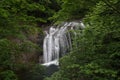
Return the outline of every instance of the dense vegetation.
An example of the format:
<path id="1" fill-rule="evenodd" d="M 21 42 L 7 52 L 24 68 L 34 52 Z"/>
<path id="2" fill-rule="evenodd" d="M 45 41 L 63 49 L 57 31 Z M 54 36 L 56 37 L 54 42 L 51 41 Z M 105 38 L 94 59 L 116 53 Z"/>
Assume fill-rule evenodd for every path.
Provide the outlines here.
<path id="1" fill-rule="evenodd" d="M 60 59 L 60 70 L 48 78 L 45 78 L 45 80 L 120 80 L 120 68 L 119 70 L 120 64 L 120 22 L 120 9 L 119 11 L 120 5 L 120 1 L 118 0 L 77 0 L 71 1 L 73 0 L 1 0 L 0 3 L 0 80 L 42 80 L 44 77 L 44 67 L 38 64 L 38 58 L 35 57 L 38 57 L 42 53 L 40 45 L 37 44 L 39 35 L 42 35 L 42 26 L 50 24 L 54 23 L 52 22 L 58 23 L 64 21 L 79 20 L 83 20 L 83 21 L 86 26 L 87 27 L 83 30 L 75 31 L 77 32 L 81 32 L 81 35 L 76 39 L 78 40 L 73 40 L 73 45 L 77 43 L 77 49 L 75 45 L 69 55 L 67 55 Z"/>
<path id="2" fill-rule="evenodd" d="M 55 15 L 59 15 L 57 17 L 61 18 L 60 20 L 64 18 L 60 16 L 63 15 L 66 20 L 76 19 L 77 18 L 83 17 L 83 22 L 85 23 L 86 27 L 84 30 L 80 31 L 81 32 L 81 36 L 77 38 L 78 39 L 74 41 L 74 44 L 79 44 L 79 45 L 72 47 L 74 48 L 70 53 L 69 55 L 63 57 L 60 61 L 60 70 L 54 74 L 53 74 L 51 78 L 47 78 L 44 80 L 120 80 L 120 68 L 119 70 L 120 64 L 120 22 L 120 12 L 119 8 L 120 2 L 119 0 L 98 0 L 100 1 L 94 0 L 87 0 L 89 1 L 83 0 L 73 0 L 75 1 L 69 0 L 63 0 L 63 2 L 62 9 Z"/>
<path id="3" fill-rule="evenodd" d="M 43 67 L 38 64 L 37 65 L 39 59 L 39 55 L 41 55 L 42 51 L 39 42 L 42 38 L 42 36 L 41 39 L 38 39 L 40 34 L 41 35 L 42 35 L 42 31 L 40 27 L 42 27 L 44 23 L 45 24 L 47 24 L 53 22 L 49 20 L 49 16 L 50 17 L 60 8 L 57 3 L 56 1 L 52 0 L 1 0 L 0 3 L 0 80 L 39 80 L 43 78 L 42 74 L 44 69 L 43 68 Z M 58 7 L 53 7 L 53 5 L 54 4 Z"/>

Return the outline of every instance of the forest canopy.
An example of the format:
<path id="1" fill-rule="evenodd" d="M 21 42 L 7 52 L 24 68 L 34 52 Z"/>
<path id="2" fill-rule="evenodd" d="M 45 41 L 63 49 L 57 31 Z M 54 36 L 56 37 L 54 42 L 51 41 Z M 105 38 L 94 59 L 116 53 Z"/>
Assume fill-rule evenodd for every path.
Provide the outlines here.
<path id="1" fill-rule="evenodd" d="M 49 80 L 120 80 L 120 68 L 119 70 L 120 64 L 120 9 L 120 1 L 118 0 L 62 0 L 1 0 L 0 3 L 0 80 L 44 80 L 42 79 Z M 72 51 L 70 51 L 69 55 L 64 56 L 60 60 L 60 67 L 59 71 L 55 72 L 51 77 L 46 78 L 44 74 L 44 72 L 45 68 L 39 64 L 38 57 L 42 55 L 42 48 L 43 32 L 43 28 L 46 28 L 48 24 L 49 25 L 54 24 L 58 24 L 61 22 L 69 21 L 73 21 L 74 20 L 82 20 L 86 27 L 84 30 L 80 30 L 81 34 L 80 33 L 81 36 L 77 38 L 77 41 L 73 39 L 73 45 L 77 43 L 77 49 L 75 45 Z M 78 32 L 80 31 L 75 31 Z"/>

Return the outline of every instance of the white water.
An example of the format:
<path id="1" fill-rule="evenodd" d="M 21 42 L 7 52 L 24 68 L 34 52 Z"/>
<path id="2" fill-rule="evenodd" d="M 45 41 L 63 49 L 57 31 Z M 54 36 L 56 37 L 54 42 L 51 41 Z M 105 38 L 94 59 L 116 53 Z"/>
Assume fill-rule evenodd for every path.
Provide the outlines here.
<path id="1" fill-rule="evenodd" d="M 58 61 L 60 57 L 65 55 L 66 53 L 72 49 L 72 44 L 70 31 L 68 30 L 72 30 L 74 31 L 74 35 L 76 35 L 76 32 L 74 30 L 76 29 L 83 28 L 85 27 L 83 23 L 81 21 L 77 22 L 67 22 L 60 26 L 60 24 L 58 28 L 58 26 L 51 26 L 48 32 L 46 31 L 45 30 L 46 35 L 44 39 L 43 48 L 43 58 L 44 64 L 42 64 L 47 66 L 51 64 L 59 65 L 59 61 Z"/>

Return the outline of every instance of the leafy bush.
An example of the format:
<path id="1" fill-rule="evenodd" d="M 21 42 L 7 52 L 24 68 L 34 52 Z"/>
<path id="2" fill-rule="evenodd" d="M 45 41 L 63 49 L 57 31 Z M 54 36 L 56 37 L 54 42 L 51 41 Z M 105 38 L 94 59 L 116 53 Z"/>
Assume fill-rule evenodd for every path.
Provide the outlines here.
<path id="1" fill-rule="evenodd" d="M 23 66 L 19 67 L 19 71 L 17 71 L 19 76 L 18 78 L 21 80 L 44 80 L 42 79 L 46 76 L 44 74 L 45 68 L 39 64 L 35 64 L 31 65 L 32 64 L 28 65 L 21 65 Z"/>
<path id="2" fill-rule="evenodd" d="M 0 72 L 0 80 L 18 80 L 14 72 L 10 70 L 5 70 L 7 71 Z"/>
<path id="3" fill-rule="evenodd" d="M 116 0 L 112 1 L 110 0 L 106 1 L 104 0 L 100 0 L 102 1 L 98 1 L 92 8 L 91 7 L 89 13 L 85 14 L 84 22 L 86 26 L 86 28 L 82 31 L 81 36 L 82 37 L 79 37 L 75 40 L 73 42 L 74 44 L 79 43 L 79 45 L 77 45 L 77 48 L 73 47 L 73 51 L 67 56 L 65 56 L 61 59 L 60 64 L 60 71 L 56 74 L 55 74 L 50 78 L 47 79 L 49 80 L 60 80 L 58 79 L 65 80 L 106 80 L 119 80 L 120 78 L 120 68 L 119 70 L 120 64 L 119 66 L 120 59 L 120 55 L 119 57 L 120 51 L 120 26 L 119 21 L 120 21 L 119 17 L 120 17 L 119 13 L 119 9 L 118 5 L 120 4 L 120 1 Z M 71 15 L 67 15 L 70 16 L 71 18 Z M 67 5 L 67 0 L 66 3 Z M 61 76 L 63 77 L 60 77 Z"/>
<path id="4" fill-rule="evenodd" d="M 27 80 L 43 80 L 43 79 L 45 75 L 44 74 L 45 68 L 39 64 L 35 65 L 30 71 L 30 78 Z"/>

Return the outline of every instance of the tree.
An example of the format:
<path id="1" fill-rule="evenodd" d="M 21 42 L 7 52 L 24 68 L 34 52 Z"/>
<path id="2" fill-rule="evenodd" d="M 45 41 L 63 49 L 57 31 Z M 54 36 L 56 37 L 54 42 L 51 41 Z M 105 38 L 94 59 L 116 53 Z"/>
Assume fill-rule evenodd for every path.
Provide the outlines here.
<path id="1" fill-rule="evenodd" d="M 120 21 L 119 17 L 120 17 L 118 4 L 119 6 L 120 2 L 120 1 L 116 0 L 112 1 L 110 0 L 106 1 L 103 0 L 99 1 L 89 9 L 91 10 L 87 12 L 87 13 L 83 19 L 84 23 L 85 23 L 86 27 L 85 29 L 81 31 L 81 37 L 78 37 L 77 40 L 74 41 L 74 43 L 79 43 L 79 44 L 76 49 L 74 46 L 73 52 L 72 50 L 69 55 L 63 57 L 60 61 L 60 70 L 50 78 L 47 79 L 50 80 L 119 80 L 120 78 L 120 68 L 119 70 L 120 65 L 119 64 L 120 60 L 119 56 L 120 52 L 120 26 L 119 21 Z M 109 6 L 108 4 L 109 2 Z M 86 2 L 87 4 L 87 1 Z"/>

